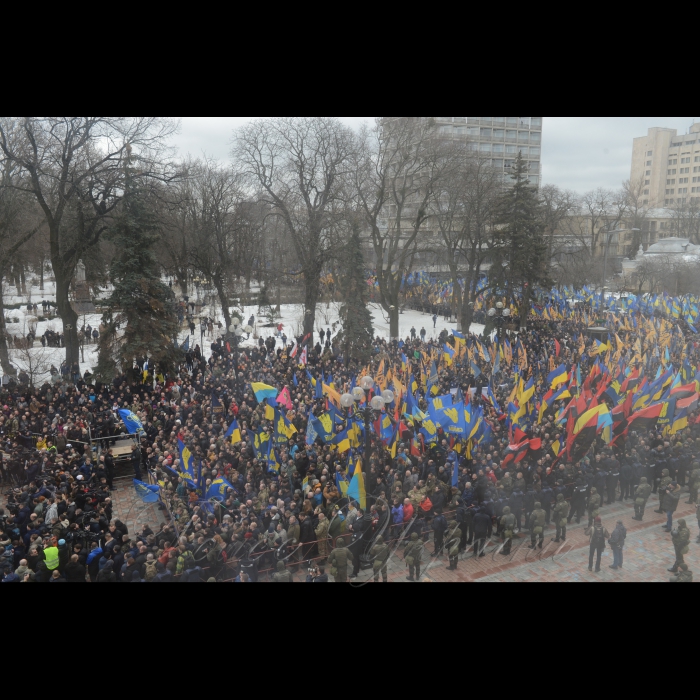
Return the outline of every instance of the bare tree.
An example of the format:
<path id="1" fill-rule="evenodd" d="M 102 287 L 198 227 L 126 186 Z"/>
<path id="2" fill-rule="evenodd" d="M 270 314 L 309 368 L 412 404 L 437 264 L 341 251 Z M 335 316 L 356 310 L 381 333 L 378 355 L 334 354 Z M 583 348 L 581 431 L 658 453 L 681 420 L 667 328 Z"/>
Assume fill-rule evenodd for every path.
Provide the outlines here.
<path id="1" fill-rule="evenodd" d="M 430 215 L 430 203 L 444 178 L 459 161 L 461 150 L 452 143 L 440 139 L 434 120 L 423 117 L 380 117 L 373 129 L 364 128 L 360 133 L 353 172 L 358 203 L 371 237 L 376 259 L 376 271 L 381 304 L 390 317 L 390 336 L 397 339 L 399 333 L 400 295 L 404 276 L 412 270 L 416 257 L 425 246 L 426 225 Z"/>
<path id="2" fill-rule="evenodd" d="M 673 232 L 677 237 L 690 239 L 691 244 L 700 245 L 700 198 L 691 198 L 690 201 L 686 200 L 676 204 L 672 208 L 673 218 L 671 223 Z"/>
<path id="3" fill-rule="evenodd" d="M 29 378 L 29 383 L 31 387 L 41 384 L 50 377 L 50 371 L 54 355 L 53 349 L 41 347 L 33 348 L 24 347 L 13 349 L 11 353 L 14 362 L 19 369 L 25 371 Z"/>
<path id="4" fill-rule="evenodd" d="M 232 152 L 235 162 L 250 188 L 250 195 L 261 192 L 262 200 L 273 209 L 275 215 L 283 220 L 297 256 L 305 284 L 305 306 L 304 335 L 313 334 L 322 273 L 332 251 L 335 216 L 344 215 L 344 208 L 335 206 L 346 197 L 348 169 L 354 146 L 354 134 L 336 118 L 320 117 L 278 117 L 253 122 L 237 131 Z"/>
<path id="5" fill-rule="evenodd" d="M 626 210 L 626 219 L 629 226 L 632 230 L 631 242 L 626 251 L 627 256 L 634 256 L 646 239 L 647 247 L 650 243 L 650 228 L 649 215 L 652 209 L 645 187 L 645 181 L 643 177 L 634 181 L 628 180 L 623 183 L 623 191 L 625 196 Z"/>
<path id="6" fill-rule="evenodd" d="M 627 196 L 624 190 L 616 191 L 601 188 L 583 195 L 581 202 L 582 211 L 587 215 L 590 237 L 588 246 L 592 257 L 598 255 L 599 249 L 604 248 L 607 243 L 604 232 L 617 230 L 624 219 L 628 211 Z"/>
<path id="7" fill-rule="evenodd" d="M 15 370 L 9 359 L 8 352 L 7 333 L 3 309 L 4 305 L 2 286 L 2 280 L 20 252 L 40 229 L 42 221 L 32 200 L 18 188 L 22 186 L 20 169 L 7 158 L 0 158 L 0 364 L 7 375 L 15 375 Z"/>
<path id="8" fill-rule="evenodd" d="M 167 118 L 155 117 L 1 117 L 0 122 L 0 151 L 8 161 L 21 169 L 24 181 L 19 190 L 32 194 L 43 212 L 49 233 L 50 255 L 56 282 L 56 301 L 59 314 L 63 322 L 67 362 L 71 364 L 79 362 L 78 317 L 70 304 L 69 291 L 77 263 L 85 253 L 98 244 L 107 227 L 107 220 L 121 199 L 125 157 L 130 156 L 140 169 L 140 177 L 162 177 L 161 158 L 165 140 L 174 132 L 176 125 Z"/>
<path id="9" fill-rule="evenodd" d="M 441 237 L 447 264 L 450 268 L 453 285 L 453 298 L 461 328 L 467 332 L 472 324 L 474 305 L 478 295 L 479 282 L 489 255 L 489 243 L 503 182 L 501 173 L 491 167 L 491 161 L 475 152 L 467 152 L 459 165 L 445 179 L 442 186 L 435 192 L 431 207 L 431 213 Z M 460 285 L 463 279 L 465 288 Z"/>

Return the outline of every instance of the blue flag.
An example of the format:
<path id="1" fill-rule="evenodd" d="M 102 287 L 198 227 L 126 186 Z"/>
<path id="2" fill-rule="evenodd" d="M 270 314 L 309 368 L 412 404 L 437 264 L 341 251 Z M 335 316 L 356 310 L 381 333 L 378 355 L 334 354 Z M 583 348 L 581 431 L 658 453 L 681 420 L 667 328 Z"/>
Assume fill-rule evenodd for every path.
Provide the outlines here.
<path id="1" fill-rule="evenodd" d="M 152 486 L 134 479 L 133 481 L 137 494 L 145 504 L 158 503 L 159 499 L 160 486 Z"/>
<path id="2" fill-rule="evenodd" d="M 223 415 L 225 411 L 224 407 L 220 400 L 216 394 L 212 393 L 211 399 L 212 407 L 212 415 Z"/>
<path id="3" fill-rule="evenodd" d="M 135 435 L 145 434 L 141 420 L 132 412 L 128 410 L 119 410 L 119 415 L 130 434 Z"/>
<path id="4" fill-rule="evenodd" d="M 185 353 L 189 352 L 190 346 L 190 336 L 188 335 L 186 339 L 181 348 L 184 353 Z"/>
<path id="5" fill-rule="evenodd" d="M 195 472 L 193 461 L 193 457 L 190 451 L 182 441 L 178 441 L 178 445 L 180 454 L 180 469 L 179 476 L 186 481 L 192 488 L 196 488 L 197 476 Z"/>
<path id="6" fill-rule="evenodd" d="M 225 501 L 228 490 L 233 488 L 231 484 L 224 478 L 218 478 L 213 481 L 206 495 L 206 500 L 216 500 L 221 502 Z"/>

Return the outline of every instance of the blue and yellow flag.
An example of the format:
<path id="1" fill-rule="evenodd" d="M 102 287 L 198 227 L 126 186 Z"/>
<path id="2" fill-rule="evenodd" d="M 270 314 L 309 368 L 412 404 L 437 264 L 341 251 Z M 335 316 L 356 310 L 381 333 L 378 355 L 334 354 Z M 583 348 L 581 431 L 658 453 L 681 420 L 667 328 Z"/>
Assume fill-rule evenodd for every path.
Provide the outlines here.
<path id="1" fill-rule="evenodd" d="M 254 394 L 258 403 L 262 403 L 264 400 L 269 398 L 274 400 L 278 395 L 278 391 L 274 388 L 264 384 L 260 383 L 254 383 L 251 385 Z"/>
<path id="2" fill-rule="evenodd" d="M 295 426 L 281 413 L 277 412 L 275 419 L 275 431 L 274 440 L 275 444 L 279 445 L 281 444 L 286 445 L 291 438 L 298 432 Z"/>
<path id="3" fill-rule="evenodd" d="M 271 440 L 270 434 L 261 429 L 255 434 L 254 443 L 254 450 L 256 458 L 261 461 L 267 462 L 269 453 L 269 444 Z"/>
<path id="4" fill-rule="evenodd" d="M 160 486 L 155 486 L 149 485 L 134 479 L 133 481 L 137 494 L 145 504 L 150 504 L 159 502 L 159 498 Z"/>
<path id="5" fill-rule="evenodd" d="M 337 447 L 339 454 L 343 454 L 349 451 L 352 447 L 351 439 L 349 435 L 349 431 L 345 430 L 338 434 L 335 439 L 335 444 Z"/>
<path id="6" fill-rule="evenodd" d="M 562 384 L 566 383 L 568 380 L 568 373 L 566 367 L 566 365 L 562 365 L 551 373 L 548 377 L 547 381 L 551 389 L 555 389 Z"/>
<path id="7" fill-rule="evenodd" d="M 336 472 L 336 485 L 341 496 L 341 498 L 347 498 L 348 493 L 350 485 L 350 483 L 340 472 Z"/>
<path id="8" fill-rule="evenodd" d="M 316 439 L 321 439 L 326 444 L 332 444 L 335 436 L 334 427 L 334 421 L 332 417 L 329 413 L 325 413 L 317 418 L 312 418 L 313 430 L 316 435 Z"/>
<path id="9" fill-rule="evenodd" d="M 281 468 L 280 466 L 278 457 L 273 445 L 273 441 L 270 441 L 268 451 L 268 471 L 279 473 Z"/>
<path id="10" fill-rule="evenodd" d="M 235 445 L 242 442 L 242 437 L 240 429 L 238 422 L 234 419 L 226 435 L 226 439 L 230 439 L 230 444 Z"/>
<path id="11" fill-rule="evenodd" d="M 354 476 L 347 493 L 348 497 L 349 498 L 359 503 L 361 511 L 365 511 L 367 506 L 367 496 L 365 486 L 364 475 L 362 469 L 362 461 L 360 458 L 357 463 Z"/>
<path id="12" fill-rule="evenodd" d="M 194 465 L 192 454 L 182 441 L 178 441 L 178 445 L 180 454 L 180 467 L 179 476 L 187 482 L 191 487 L 196 488 L 197 482 L 197 476 Z"/>
<path id="13" fill-rule="evenodd" d="M 233 489 L 232 485 L 224 478 L 218 478 L 213 481 L 206 495 L 206 500 L 216 500 L 222 502 L 226 501 L 226 495 L 229 489 Z"/>
<path id="14" fill-rule="evenodd" d="M 118 413 L 130 435 L 140 435 L 145 433 L 141 420 L 132 412 L 128 410 L 119 410 Z"/>

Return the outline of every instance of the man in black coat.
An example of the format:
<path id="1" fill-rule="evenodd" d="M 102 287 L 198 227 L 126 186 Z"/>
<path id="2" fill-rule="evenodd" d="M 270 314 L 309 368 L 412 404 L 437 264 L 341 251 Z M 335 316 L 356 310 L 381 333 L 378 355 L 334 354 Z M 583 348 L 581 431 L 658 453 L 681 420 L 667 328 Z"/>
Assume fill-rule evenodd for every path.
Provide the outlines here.
<path id="1" fill-rule="evenodd" d="M 138 481 L 142 481 L 141 464 L 142 459 L 142 455 L 140 449 L 135 444 L 132 448 L 131 462 L 134 470 L 134 478 Z"/>
<path id="2" fill-rule="evenodd" d="M 360 510 L 358 517 L 352 526 L 353 537 L 348 549 L 352 553 L 354 561 L 354 566 L 353 573 L 350 578 L 355 580 L 358 576 L 361 568 L 361 556 L 365 554 L 373 535 L 372 520 L 372 515 L 364 515 Z"/>
<path id="3" fill-rule="evenodd" d="M 306 545 L 302 550 L 302 560 L 306 561 L 314 558 L 314 554 L 316 550 L 316 546 L 312 543 L 316 542 L 314 519 L 301 514 L 300 519 L 300 540 L 302 544 Z"/>
<path id="4" fill-rule="evenodd" d="M 80 564 L 80 557 L 77 555 L 73 555 L 70 561 L 66 566 L 64 570 L 64 574 L 66 582 L 75 583 L 86 583 L 86 568 Z"/>
<path id="5" fill-rule="evenodd" d="M 475 546 L 474 553 L 474 557 L 484 557 L 488 539 L 491 537 L 493 529 L 492 519 L 481 509 L 474 519 L 473 525 L 474 531 Z"/>

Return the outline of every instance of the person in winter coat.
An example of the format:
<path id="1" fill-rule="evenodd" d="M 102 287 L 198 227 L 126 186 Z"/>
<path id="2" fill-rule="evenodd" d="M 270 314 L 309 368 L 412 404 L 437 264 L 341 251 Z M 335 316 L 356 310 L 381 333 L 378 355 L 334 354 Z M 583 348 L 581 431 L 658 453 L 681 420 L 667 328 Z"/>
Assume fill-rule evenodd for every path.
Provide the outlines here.
<path id="1" fill-rule="evenodd" d="M 674 566 L 668 571 L 675 574 L 676 574 L 681 566 L 685 564 L 684 556 L 688 554 L 689 550 L 690 534 L 685 520 L 681 519 L 678 523 L 678 530 L 672 532 L 672 538 L 675 551 L 676 559 Z"/>
<path id="2" fill-rule="evenodd" d="M 673 517 L 678 508 L 681 495 L 681 488 L 677 483 L 672 482 L 664 494 L 662 501 L 662 510 L 667 516 L 667 524 L 664 529 L 669 533 L 673 530 Z"/>
<path id="3" fill-rule="evenodd" d="M 604 528 L 600 517 L 596 517 L 592 526 L 586 530 L 585 534 L 590 537 L 590 547 L 589 572 L 593 572 L 593 566 L 594 558 L 597 552 L 596 573 L 600 573 L 603 552 L 605 551 L 606 543 L 610 538 L 608 531 Z"/>
<path id="4" fill-rule="evenodd" d="M 420 579 L 423 553 L 424 551 L 424 544 L 419 539 L 418 534 L 412 534 L 410 542 L 406 548 L 405 553 L 405 559 L 409 572 L 409 576 L 407 580 L 414 583 Z"/>
<path id="5" fill-rule="evenodd" d="M 329 554 L 329 543 L 328 539 L 329 525 L 328 521 L 323 513 L 318 513 L 318 526 L 315 530 L 315 534 L 318 544 L 318 552 L 322 560 L 319 564 L 324 564 Z"/>
<path id="6" fill-rule="evenodd" d="M 329 560 L 331 567 L 331 575 L 334 577 L 335 583 L 347 583 L 348 577 L 348 567 L 353 565 L 353 556 L 349 549 L 346 548 L 342 540 L 340 540 L 336 549 L 331 554 Z"/>
<path id="7" fill-rule="evenodd" d="M 86 568 L 80 564 L 79 555 L 72 555 L 70 562 L 65 566 L 64 575 L 68 583 L 86 583 Z"/>
<path id="8" fill-rule="evenodd" d="M 648 483 L 647 478 L 642 478 L 638 487 L 635 492 L 635 515 L 634 520 L 641 522 L 643 521 L 647 503 L 652 492 L 652 487 Z"/>
<path id="9" fill-rule="evenodd" d="M 400 536 L 403 528 L 404 520 L 404 508 L 397 499 L 394 501 L 394 505 L 392 508 L 392 525 L 393 523 L 392 535 L 393 539 L 398 539 Z"/>
<path id="10" fill-rule="evenodd" d="M 435 545 L 434 552 L 434 556 L 441 556 L 444 549 L 444 541 L 445 533 L 448 529 L 448 525 L 446 519 L 443 515 L 439 515 L 432 521 L 432 528 L 434 532 L 434 541 Z M 461 539 L 461 530 L 460 532 L 460 541 Z"/>
<path id="11" fill-rule="evenodd" d="M 609 567 L 613 570 L 623 569 L 624 559 L 623 551 L 627 535 L 627 531 L 622 521 L 618 521 L 617 526 L 611 537 L 610 542 L 614 558 L 614 563 Z"/>
<path id="12" fill-rule="evenodd" d="M 117 582 L 116 576 L 113 570 L 114 564 L 110 559 L 102 570 L 98 575 L 96 579 L 96 583 L 113 583 Z"/>
<path id="13" fill-rule="evenodd" d="M 388 584 L 388 568 L 387 563 L 391 554 L 391 551 L 388 546 L 384 544 L 384 538 L 379 536 L 376 541 L 375 545 L 370 552 L 373 564 L 374 578 L 374 582 L 378 584 L 380 573 L 381 573 L 383 582 Z"/>
<path id="14" fill-rule="evenodd" d="M 409 499 L 405 499 L 403 508 L 404 518 L 404 525 L 409 524 L 413 519 L 415 512 L 414 508 Z"/>
<path id="15" fill-rule="evenodd" d="M 278 562 L 277 567 L 277 573 L 273 574 L 272 581 L 274 583 L 293 583 L 293 578 L 291 573 L 287 571 L 286 567 L 284 562 Z"/>
<path id="16" fill-rule="evenodd" d="M 491 536 L 493 531 L 493 523 L 491 518 L 482 510 L 474 517 L 473 524 L 473 528 L 475 544 L 474 553 L 474 558 L 485 557 L 485 550 L 488 540 Z"/>
<path id="17" fill-rule="evenodd" d="M 317 549 L 314 543 L 316 539 L 315 529 L 313 519 L 307 515 L 302 514 L 300 517 L 300 542 L 305 545 L 302 550 L 301 556 L 304 561 L 315 558 Z"/>

